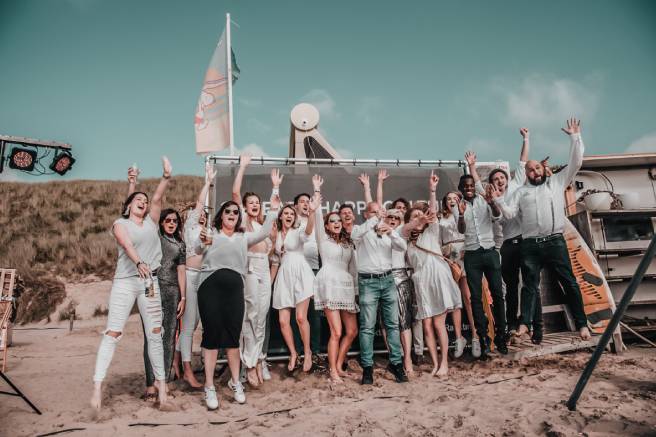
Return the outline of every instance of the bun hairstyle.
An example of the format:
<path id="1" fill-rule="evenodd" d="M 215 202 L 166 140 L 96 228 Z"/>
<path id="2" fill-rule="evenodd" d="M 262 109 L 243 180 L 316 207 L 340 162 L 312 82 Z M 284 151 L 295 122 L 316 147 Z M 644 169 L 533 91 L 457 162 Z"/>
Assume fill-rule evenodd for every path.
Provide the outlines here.
<path id="1" fill-rule="evenodd" d="M 218 230 L 222 229 L 222 217 L 224 212 L 226 208 L 233 205 L 237 207 L 239 211 L 241 210 L 238 204 L 231 200 L 222 204 L 219 210 L 214 219 L 213 224 L 214 228 Z M 242 216 L 241 212 L 239 212 L 237 216 L 237 221 L 235 227 L 235 232 L 239 232 L 244 233 L 243 229 L 241 225 L 242 220 Z"/>
<path id="2" fill-rule="evenodd" d="M 298 216 L 294 207 L 288 204 L 282 208 L 278 214 L 277 221 L 277 228 L 280 232 L 283 228 L 282 221 L 282 215 L 285 210 L 288 209 L 292 210 L 294 214 L 294 223 L 292 227 L 296 227 Z"/>
<path id="3" fill-rule="evenodd" d="M 354 247 L 354 244 L 351 239 L 350 234 L 346 230 L 342 224 L 342 230 L 340 230 L 339 234 L 334 234 L 328 230 L 329 219 L 332 215 L 339 217 L 339 212 L 333 211 L 325 215 L 324 220 L 324 228 L 328 237 L 332 239 L 337 243 L 343 246 L 348 247 Z"/>
<path id="4" fill-rule="evenodd" d="M 147 201 L 149 200 L 148 196 L 145 192 L 136 191 L 134 192 L 128 196 L 123 204 L 121 212 L 121 216 L 126 219 L 129 218 L 130 213 L 129 206 L 134 199 L 137 195 L 141 194 L 145 196 Z"/>

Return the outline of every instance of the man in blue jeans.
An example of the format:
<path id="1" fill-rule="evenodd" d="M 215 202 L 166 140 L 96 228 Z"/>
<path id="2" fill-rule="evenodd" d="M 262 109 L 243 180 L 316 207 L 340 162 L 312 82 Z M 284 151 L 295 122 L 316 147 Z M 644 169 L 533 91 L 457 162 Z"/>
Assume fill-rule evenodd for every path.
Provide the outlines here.
<path id="1" fill-rule="evenodd" d="M 394 230 L 383 221 L 384 211 L 376 202 L 370 202 L 364 215 L 367 220 L 364 224 L 352 227 L 351 238 L 356 247 L 358 272 L 359 302 L 360 309 L 359 318 L 360 363 L 363 369 L 362 384 L 373 384 L 373 355 L 374 333 L 377 317 L 378 306 L 381 305 L 383 323 L 387 333 L 387 341 L 389 349 L 389 363 L 387 368 L 394 376 L 397 382 L 408 382 L 402 361 L 402 351 L 399 332 L 398 295 L 391 272 L 392 264 L 392 248 L 402 251 L 406 250 L 407 244 Z"/>

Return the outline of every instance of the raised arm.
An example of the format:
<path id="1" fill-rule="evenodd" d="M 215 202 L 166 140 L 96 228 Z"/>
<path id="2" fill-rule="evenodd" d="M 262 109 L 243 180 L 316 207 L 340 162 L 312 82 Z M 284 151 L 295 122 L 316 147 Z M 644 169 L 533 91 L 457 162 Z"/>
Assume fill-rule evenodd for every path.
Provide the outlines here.
<path id="1" fill-rule="evenodd" d="M 465 154 L 465 159 L 468 165 L 469 171 L 472 176 L 474 179 L 475 183 L 479 183 L 481 182 L 480 177 L 476 169 L 476 165 L 477 159 L 475 152 L 471 151 L 467 151 Z"/>
<path id="2" fill-rule="evenodd" d="M 431 170 L 431 174 L 429 180 L 429 188 L 430 192 L 429 197 L 429 208 L 432 213 L 437 214 L 438 207 L 436 197 L 436 192 L 437 186 L 439 182 L 439 176 L 435 174 L 433 170 Z"/>
<path id="3" fill-rule="evenodd" d="M 139 173 L 139 171 L 135 163 L 134 165 L 128 168 L 128 177 L 127 177 L 129 185 L 128 188 L 128 196 L 132 194 L 132 193 L 136 191 L 136 186 Z"/>
<path id="4" fill-rule="evenodd" d="M 314 230 L 316 218 L 316 210 L 320 209 L 321 195 L 314 195 L 309 204 L 309 211 L 307 223 L 304 233 L 305 231 L 306 236 L 310 236 Z"/>
<path id="5" fill-rule="evenodd" d="M 488 204 L 491 210 L 492 214 L 492 221 L 495 221 L 501 217 L 501 212 L 499 207 L 495 201 L 495 199 L 501 196 L 501 194 L 496 187 L 492 184 L 488 184 L 485 192 L 484 199 Z"/>
<path id="6" fill-rule="evenodd" d="M 363 187 L 365 202 L 368 206 L 368 204 L 373 202 L 373 200 L 371 194 L 370 184 L 369 177 L 366 173 L 362 173 L 358 178 L 358 179 L 361 183 Z"/>
<path id="7" fill-rule="evenodd" d="M 520 156 L 519 161 L 524 163 L 528 161 L 529 155 L 529 147 L 530 149 L 529 140 L 529 128 L 520 128 L 520 134 L 523 139 L 522 146 L 520 152 Z"/>
<path id="8" fill-rule="evenodd" d="M 377 184 L 377 188 L 376 192 L 377 194 L 376 201 L 382 209 L 384 203 L 383 190 L 383 186 L 384 182 L 389 176 L 387 170 L 383 168 L 379 170 L 378 175 Z"/>
<path id="9" fill-rule="evenodd" d="M 584 146 L 581 136 L 580 121 L 574 118 L 572 118 L 567 121 L 566 128 L 562 128 L 561 130 L 570 136 L 571 146 L 568 164 L 564 169 L 551 177 L 562 185 L 563 189 L 571 183 L 582 165 L 583 160 Z"/>
<path id="10" fill-rule="evenodd" d="M 326 237 L 325 229 L 322 223 L 323 215 L 319 206 L 315 211 L 315 237 L 317 241 L 319 248 Z M 314 192 L 314 197 L 318 197 L 320 204 L 321 202 L 321 187 L 323 183 L 323 180 L 321 176 L 317 174 L 315 174 L 312 179 Z"/>
<path id="11" fill-rule="evenodd" d="M 150 210 L 149 214 L 152 220 L 156 223 L 158 223 L 159 217 L 162 207 L 162 203 L 164 194 L 170 178 L 171 177 L 172 169 L 171 165 L 167 157 L 163 155 L 162 159 L 163 167 L 163 174 L 161 179 L 158 185 L 151 201 Z"/>
<path id="12" fill-rule="evenodd" d="M 242 206 L 241 189 L 243 178 L 247 167 L 251 161 L 251 156 L 248 154 L 241 154 L 239 162 L 239 168 L 236 174 L 233 182 L 232 191 L 232 200 L 236 203 L 241 207 Z"/>
<path id="13" fill-rule="evenodd" d="M 458 204 L 457 214 L 456 216 L 457 224 L 457 228 L 459 233 L 464 234 L 466 230 L 466 224 L 464 216 L 466 211 L 467 205 L 465 200 L 462 198 Z"/>
<path id="14" fill-rule="evenodd" d="M 204 209 L 205 203 L 209 189 L 216 175 L 216 171 L 214 168 L 214 166 L 208 163 L 205 169 L 206 176 L 205 177 L 205 182 L 200 192 L 196 202 L 195 209 L 198 214 Z"/>

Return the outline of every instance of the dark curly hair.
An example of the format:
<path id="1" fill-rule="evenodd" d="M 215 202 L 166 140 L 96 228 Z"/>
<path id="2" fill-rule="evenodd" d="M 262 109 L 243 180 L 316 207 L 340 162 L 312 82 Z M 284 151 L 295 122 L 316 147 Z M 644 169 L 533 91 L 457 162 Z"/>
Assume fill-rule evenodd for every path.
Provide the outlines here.
<path id="1" fill-rule="evenodd" d="M 346 246 L 355 247 L 351 239 L 350 235 L 343 226 L 339 234 L 335 234 L 331 232 L 327 229 L 329 222 L 330 217 L 334 215 L 340 217 L 338 211 L 332 211 L 325 215 L 324 220 L 324 228 L 328 237 L 332 239 L 337 243 L 341 245 Z"/>

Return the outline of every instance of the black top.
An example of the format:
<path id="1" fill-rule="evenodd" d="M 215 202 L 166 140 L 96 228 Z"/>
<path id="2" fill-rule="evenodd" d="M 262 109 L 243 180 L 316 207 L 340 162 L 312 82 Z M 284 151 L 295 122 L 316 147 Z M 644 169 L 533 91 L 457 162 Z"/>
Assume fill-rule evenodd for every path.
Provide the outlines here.
<path id="1" fill-rule="evenodd" d="M 158 282 L 178 286 L 177 266 L 186 264 L 186 250 L 185 243 L 164 235 L 160 235 L 161 247 L 162 253 L 161 266 L 157 274 Z"/>

